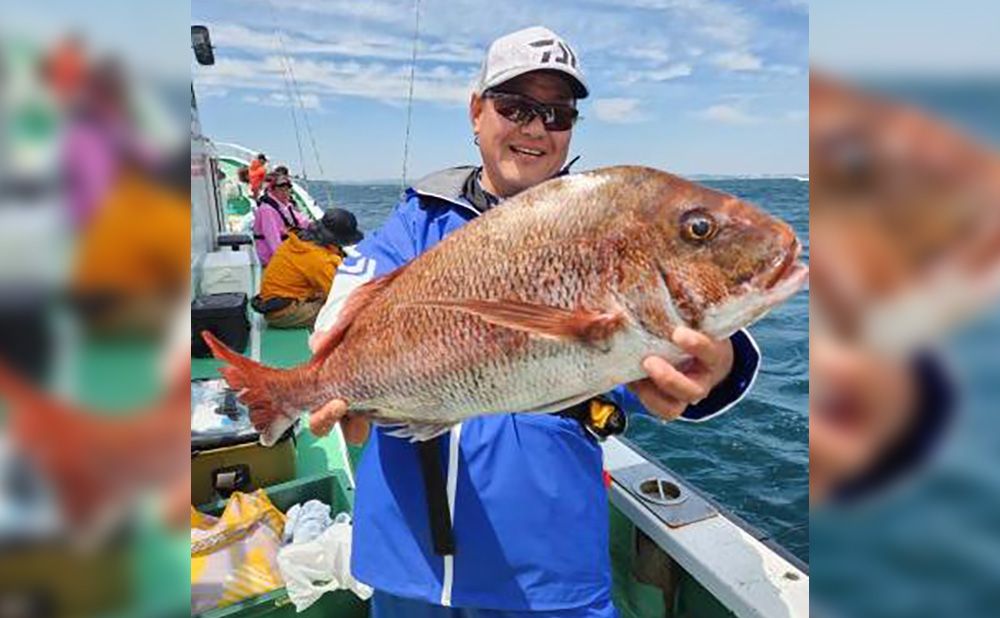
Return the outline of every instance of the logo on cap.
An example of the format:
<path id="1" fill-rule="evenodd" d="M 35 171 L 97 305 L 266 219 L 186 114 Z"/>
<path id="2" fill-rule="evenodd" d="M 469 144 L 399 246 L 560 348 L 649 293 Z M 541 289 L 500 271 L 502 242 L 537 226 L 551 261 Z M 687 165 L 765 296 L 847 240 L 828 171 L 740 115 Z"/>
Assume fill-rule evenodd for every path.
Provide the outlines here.
<path id="1" fill-rule="evenodd" d="M 536 48 L 546 48 L 538 62 L 545 64 L 551 61 L 562 64 L 567 64 L 576 69 L 576 58 L 571 48 L 563 42 L 552 39 L 541 39 L 529 43 L 530 46 Z M 552 59 L 553 48 L 558 48 L 561 54 Z"/>

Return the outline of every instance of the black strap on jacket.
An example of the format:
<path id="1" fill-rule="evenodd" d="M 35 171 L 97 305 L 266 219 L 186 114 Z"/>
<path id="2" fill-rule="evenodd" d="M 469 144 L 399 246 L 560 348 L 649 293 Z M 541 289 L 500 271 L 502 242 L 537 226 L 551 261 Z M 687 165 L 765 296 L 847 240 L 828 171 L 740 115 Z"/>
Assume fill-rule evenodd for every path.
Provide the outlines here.
<path id="1" fill-rule="evenodd" d="M 428 508 L 428 513 L 434 550 L 437 555 L 455 555 L 455 544 L 443 470 L 440 459 L 440 437 L 417 443 L 417 450 L 424 482 Z"/>
<path id="2" fill-rule="evenodd" d="M 270 195 L 265 194 L 258 201 L 259 206 L 266 205 L 274 209 L 281 219 L 284 225 L 285 230 L 295 230 L 297 231 L 301 229 L 293 216 L 287 217 L 278 204 Z M 258 240 L 263 240 L 265 236 L 255 233 L 254 238 Z M 284 230 L 281 234 L 281 240 L 287 240 L 287 234 Z"/>
<path id="3" fill-rule="evenodd" d="M 483 188 L 480 179 L 482 167 L 476 169 L 469 175 L 464 184 L 462 190 L 462 195 L 480 214 L 485 212 L 502 201 L 498 197 L 490 193 Z"/>

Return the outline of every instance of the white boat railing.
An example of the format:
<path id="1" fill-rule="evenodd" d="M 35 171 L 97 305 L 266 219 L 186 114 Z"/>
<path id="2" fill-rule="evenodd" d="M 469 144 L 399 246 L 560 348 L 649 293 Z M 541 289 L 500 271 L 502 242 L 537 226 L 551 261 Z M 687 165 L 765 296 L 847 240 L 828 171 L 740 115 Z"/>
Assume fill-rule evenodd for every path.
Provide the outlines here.
<path id="1" fill-rule="evenodd" d="M 213 142 L 218 156 L 220 157 L 240 160 L 248 164 L 258 153 L 258 152 L 237 144 L 224 142 Z M 323 209 L 318 206 L 315 200 L 304 186 L 299 182 L 292 180 L 296 192 L 302 199 L 306 208 L 314 220 L 320 219 L 323 214 Z"/>
<path id="2" fill-rule="evenodd" d="M 610 500 L 619 510 L 727 608 L 741 618 L 796 618 L 809 616 L 809 576 L 806 572 L 756 538 L 722 513 L 676 527 L 666 525 L 646 503 L 616 480 L 611 485 Z M 650 462 L 626 442 L 613 437 L 603 443 L 605 466 L 614 479 L 617 472 Z"/>

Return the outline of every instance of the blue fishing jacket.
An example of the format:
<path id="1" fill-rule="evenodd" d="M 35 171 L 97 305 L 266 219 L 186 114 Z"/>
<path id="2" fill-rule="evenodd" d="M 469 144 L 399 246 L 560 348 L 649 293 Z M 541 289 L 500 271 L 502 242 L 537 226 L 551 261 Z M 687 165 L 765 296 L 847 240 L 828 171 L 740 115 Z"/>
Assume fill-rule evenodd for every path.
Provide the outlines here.
<path id="1" fill-rule="evenodd" d="M 358 468 L 351 570 L 356 579 L 391 594 L 454 607 L 547 611 L 579 607 L 611 598 L 611 576 L 607 493 L 602 480 L 602 451 L 575 419 L 555 415 L 505 414 L 466 420 L 438 439 L 456 548 L 453 557 L 434 554 L 424 484 L 416 446 L 375 427 Z M 350 292 L 365 282 L 407 263 L 479 214 L 463 196 L 462 188 L 474 167 L 448 169 L 428 177 L 408 189 L 383 227 L 365 238 L 339 268 L 327 302 L 317 319 L 316 331 L 330 329 Z M 705 418 L 737 402 L 750 387 L 759 365 L 760 355 L 749 335 L 741 331 L 733 336 L 734 364 L 731 374 L 703 401 L 685 411 Z M 647 414 L 639 400 L 622 385 L 607 395 L 629 414 Z"/>

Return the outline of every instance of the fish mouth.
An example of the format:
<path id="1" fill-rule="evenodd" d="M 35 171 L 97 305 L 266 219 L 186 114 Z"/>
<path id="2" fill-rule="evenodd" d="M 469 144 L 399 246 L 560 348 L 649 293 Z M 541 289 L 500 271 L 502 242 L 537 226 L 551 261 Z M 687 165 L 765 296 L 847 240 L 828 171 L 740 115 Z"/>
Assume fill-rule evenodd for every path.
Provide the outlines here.
<path id="1" fill-rule="evenodd" d="M 802 250 L 801 244 L 796 238 L 794 243 L 776 262 L 773 267 L 756 277 L 753 282 L 755 287 L 764 292 L 769 294 L 788 288 L 796 290 L 804 283 L 808 273 L 808 267 L 799 260 Z"/>
<path id="2" fill-rule="evenodd" d="M 791 297 L 803 287 L 807 280 L 809 268 L 798 260 L 801 249 L 798 240 L 767 270 L 743 285 L 741 292 L 706 310 L 702 321 L 703 331 L 716 338 L 727 337 L 740 328 L 747 326 L 764 316 L 773 308 Z"/>
<path id="3" fill-rule="evenodd" d="M 763 274 L 759 283 L 764 290 L 770 290 L 775 287 L 778 283 L 790 275 L 797 265 L 802 266 L 797 261 L 801 251 L 801 243 L 796 239 L 794 244 L 770 271 Z"/>

